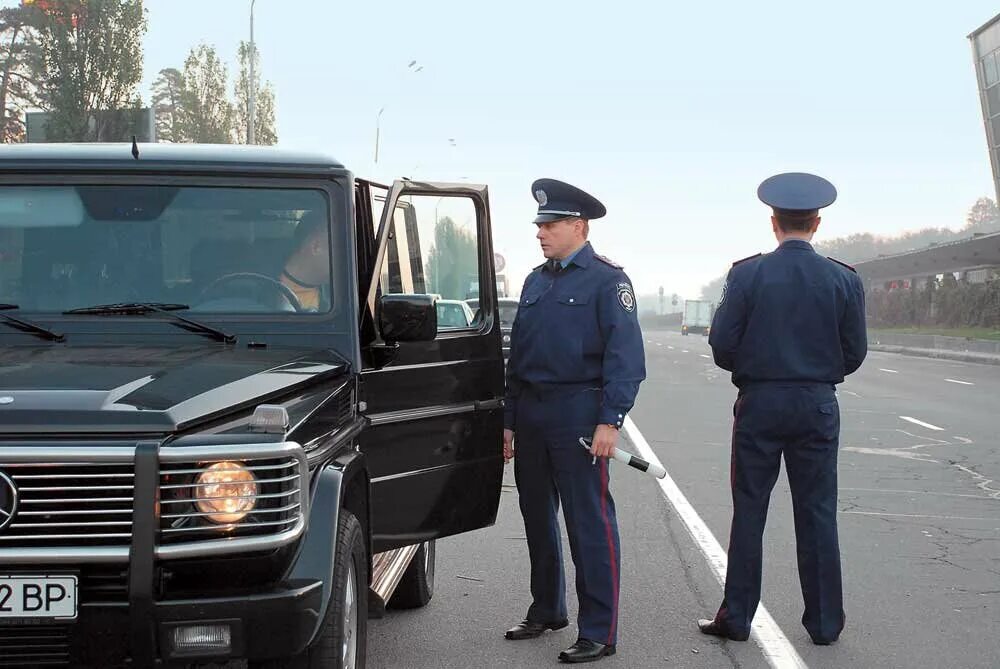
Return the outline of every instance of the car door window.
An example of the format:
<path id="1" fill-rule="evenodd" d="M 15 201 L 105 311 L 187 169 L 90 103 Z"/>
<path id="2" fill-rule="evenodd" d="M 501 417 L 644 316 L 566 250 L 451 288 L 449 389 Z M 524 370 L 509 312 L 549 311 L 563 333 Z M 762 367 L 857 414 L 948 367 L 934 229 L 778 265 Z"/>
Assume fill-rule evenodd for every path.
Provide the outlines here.
<path id="1" fill-rule="evenodd" d="M 437 296 L 439 331 L 469 330 L 474 327 L 474 314 L 465 301 L 478 299 L 481 286 L 477 211 L 473 200 L 463 196 L 415 195 L 407 194 L 398 201 L 392 218 L 380 280 L 381 294 L 428 294 Z"/>

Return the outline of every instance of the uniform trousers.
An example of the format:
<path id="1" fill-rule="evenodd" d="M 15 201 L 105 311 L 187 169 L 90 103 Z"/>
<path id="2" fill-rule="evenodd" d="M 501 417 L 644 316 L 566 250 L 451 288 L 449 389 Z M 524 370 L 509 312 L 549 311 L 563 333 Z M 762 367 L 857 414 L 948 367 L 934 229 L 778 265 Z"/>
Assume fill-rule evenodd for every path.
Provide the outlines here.
<path id="1" fill-rule="evenodd" d="M 802 623 L 814 641 L 827 642 L 837 639 L 845 624 L 837 519 L 837 464 L 840 424 L 839 408 L 833 385 L 826 384 L 804 385 L 761 384 L 742 389 L 734 408 L 731 474 L 733 509 L 724 600 L 715 620 L 736 634 L 747 634 L 761 597 L 762 567 L 762 540 L 770 497 L 784 457 L 792 497 L 799 581 L 804 602 Z"/>
<path id="2" fill-rule="evenodd" d="M 537 393 L 527 389 L 519 396 L 515 435 L 515 476 L 531 564 L 530 588 L 533 601 L 526 617 L 533 622 L 557 622 L 567 617 L 561 535 L 557 515 L 561 502 L 576 576 L 579 636 L 601 644 L 617 644 L 620 562 L 620 545 L 614 501 L 609 490 L 609 460 L 601 458 L 594 459 L 579 443 L 580 437 L 592 438 L 600 410 L 601 390 L 595 388 L 569 392 Z"/>

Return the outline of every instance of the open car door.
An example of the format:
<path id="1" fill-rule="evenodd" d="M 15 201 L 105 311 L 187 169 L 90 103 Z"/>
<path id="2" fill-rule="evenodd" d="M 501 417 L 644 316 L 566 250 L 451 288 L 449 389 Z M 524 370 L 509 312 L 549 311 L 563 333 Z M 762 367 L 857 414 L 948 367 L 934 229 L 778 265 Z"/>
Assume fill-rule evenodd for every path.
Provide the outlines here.
<path id="1" fill-rule="evenodd" d="M 359 269 L 368 272 L 368 284 L 361 287 L 362 368 L 360 394 L 370 426 L 359 439 L 372 476 L 373 549 L 378 552 L 484 527 L 496 521 L 502 478 L 502 403 L 504 376 L 487 190 L 485 186 L 397 181 L 390 189 L 359 180 L 357 191 Z M 413 305 L 412 314 L 425 316 L 424 326 L 403 334 L 398 326 L 400 306 Z M 462 303 L 468 300 L 479 300 L 479 308 L 470 310 Z"/>

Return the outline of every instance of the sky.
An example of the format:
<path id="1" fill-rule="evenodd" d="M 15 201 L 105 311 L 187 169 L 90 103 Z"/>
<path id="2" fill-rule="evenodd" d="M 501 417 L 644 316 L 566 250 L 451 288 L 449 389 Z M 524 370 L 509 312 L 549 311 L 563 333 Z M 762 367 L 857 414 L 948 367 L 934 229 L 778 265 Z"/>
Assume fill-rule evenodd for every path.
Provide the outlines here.
<path id="1" fill-rule="evenodd" d="M 696 299 L 703 284 L 725 273 L 732 261 L 775 247 L 767 209 L 755 197 L 759 182 L 778 171 L 807 171 L 823 175 L 837 185 L 840 199 L 824 213 L 819 240 L 860 232 L 890 235 L 927 226 L 960 227 L 974 200 L 994 193 L 968 34 L 997 14 L 996 0 L 916 5 L 896 0 L 825 3 L 790 0 L 695 3 L 564 0 L 495 3 L 308 0 L 256 0 L 255 33 L 264 75 L 276 88 L 279 146 L 319 150 L 336 157 L 357 175 L 386 182 L 398 177 L 488 184 L 495 246 L 507 259 L 515 283 L 542 260 L 531 223 L 536 207 L 529 186 L 538 177 L 560 178 L 587 190 L 607 204 L 608 216 L 592 223 L 591 239 L 597 251 L 622 264 L 640 294 L 664 291 Z M 249 0 L 145 0 L 149 20 L 141 94 L 148 101 L 152 82 L 161 68 L 181 67 L 189 49 L 204 41 L 234 66 L 238 42 L 249 37 Z M 375 118 L 382 107 L 380 161 L 374 165 Z"/>

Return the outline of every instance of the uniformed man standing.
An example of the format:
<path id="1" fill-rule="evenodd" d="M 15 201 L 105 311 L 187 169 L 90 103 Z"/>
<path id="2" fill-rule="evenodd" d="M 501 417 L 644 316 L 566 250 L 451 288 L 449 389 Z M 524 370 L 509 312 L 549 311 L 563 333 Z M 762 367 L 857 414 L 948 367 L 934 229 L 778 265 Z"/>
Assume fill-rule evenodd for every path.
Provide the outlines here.
<path id="1" fill-rule="evenodd" d="M 617 641 L 620 550 L 614 502 L 609 491 L 609 462 L 624 420 L 645 377 L 643 343 L 632 285 L 620 266 L 595 253 L 588 241 L 589 221 L 606 215 L 605 206 L 580 189 L 556 180 L 541 179 L 531 187 L 539 206 L 535 223 L 545 262 L 526 278 L 512 331 L 507 383 L 504 443 L 506 459 L 513 457 L 516 437 L 515 475 L 531 563 L 530 589 L 533 601 L 524 620 L 506 632 L 506 638 L 519 641 L 568 626 L 561 544 L 557 513 L 561 499 L 576 573 L 576 586 L 579 603 L 578 640 L 558 657 L 566 663 L 591 662 L 615 653 Z M 580 446 L 580 437 L 592 440 L 591 453 Z"/>
<path id="2" fill-rule="evenodd" d="M 845 624 L 837 523 L 837 464 L 840 418 L 835 386 L 860 367 L 867 353 L 864 294 L 862 282 L 851 267 L 816 254 L 810 242 L 820 223 L 818 211 L 836 200 L 835 186 L 818 176 L 790 172 L 766 179 L 758 189 L 758 197 L 773 209 L 772 227 L 780 246 L 773 252 L 733 263 L 708 339 L 717 365 L 729 371 L 739 391 L 734 410 L 731 481 L 734 506 L 724 600 L 714 619 L 698 621 L 702 632 L 735 640 L 747 640 L 761 593 L 762 541 L 770 494 L 780 471 L 780 457 L 784 456 L 793 504 L 799 576 L 805 608 L 802 622 L 815 644 L 825 645 L 837 640 Z"/>

